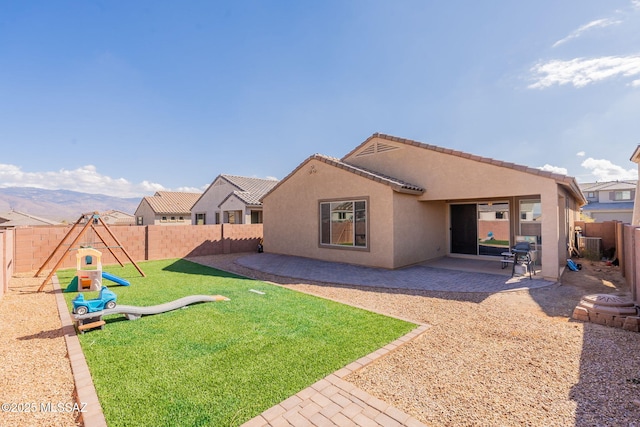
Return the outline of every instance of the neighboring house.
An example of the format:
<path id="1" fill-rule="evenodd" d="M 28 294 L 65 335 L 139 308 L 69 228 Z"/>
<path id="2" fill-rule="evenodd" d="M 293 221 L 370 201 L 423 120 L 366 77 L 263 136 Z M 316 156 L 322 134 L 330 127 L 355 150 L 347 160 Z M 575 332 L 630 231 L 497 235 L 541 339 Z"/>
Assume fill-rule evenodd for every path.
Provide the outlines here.
<path id="1" fill-rule="evenodd" d="M 228 223 L 239 224 L 263 223 L 263 211 L 260 199 L 279 182 L 274 179 L 263 179 L 221 174 L 215 179 L 195 203 L 192 209 L 191 222 L 195 225 Z"/>
<path id="2" fill-rule="evenodd" d="M 135 225 L 135 216 L 121 211 L 115 210 L 111 210 L 100 213 L 101 218 L 107 225 Z"/>
<path id="3" fill-rule="evenodd" d="M 11 210 L 11 211 L 0 213 L 0 229 L 20 227 L 41 226 L 61 225 L 63 223 L 28 214 L 20 211 Z"/>
<path id="4" fill-rule="evenodd" d="M 534 243 L 543 277 L 557 281 L 565 266 L 575 221 L 579 219 L 579 208 L 586 203 L 575 178 L 382 134 L 374 134 L 341 159 L 316 154 L 309 157 L 263 197 L 265 249 L 269 252 L 392 269 L 445 256 L 502 260 L 501 254 L 517 241 L 526 240 Z"/>
<path id="5" fill-rule="evenodd" d="M 582 207 L 583 214 L 597 222 L 601 222 L 615 220 L 630 224 L 632 220 L 635 196 L 637 185 L 637 180 L 626 180 L 620 181 L 585 183 L 579 184 L 588 204 Z"/>
<path id="6" fill-rule="evenodd" d="M 196 200 L 200 197 L 201 193 L 180 192 L 158 191 L 152 196 L 144 197 L 141 201 L 135 212 L 136 225 L 191 225 L 191 208 Z"/>

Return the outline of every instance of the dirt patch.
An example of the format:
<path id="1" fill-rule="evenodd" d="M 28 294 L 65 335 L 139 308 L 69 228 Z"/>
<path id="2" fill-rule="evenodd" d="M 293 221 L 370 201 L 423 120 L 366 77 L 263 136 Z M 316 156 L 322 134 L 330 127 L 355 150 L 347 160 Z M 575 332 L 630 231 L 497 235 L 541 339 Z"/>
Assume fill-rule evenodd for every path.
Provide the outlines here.
<path id="1" fill-rule="evenodd" d="M 621 273 L 619 266 L 614 266 L 609 263 L 600 261 L 592 261 L 581 259 L 575 261 L 581 264 L 583 268 L 579 271 L 571 271 L 567 269 L 561 279 L 563 285 L 575 286 L 584 290 L 588 293 L 599 293 L 630 292 Z"/>
<path id="2" fill-rule="evenodd" d="M 547 316 L 556 317 L 560 316 L 570 318 L 574 309 L 578 304 L 583 296 L 593 294 L 613 294 L 618 296 L 631 298 L 630 288 L 626 284 L 619 267 L 610 265 L 604 262 L 581 259 L 576 259 L 574 262 L 582 264 L 582 269 L 578 271 L 572 271 L 566 268 L 562 276 L 560 282 L 550 287 L 539 289 L 531 289 L 530 294 L 535 301 Z"/>

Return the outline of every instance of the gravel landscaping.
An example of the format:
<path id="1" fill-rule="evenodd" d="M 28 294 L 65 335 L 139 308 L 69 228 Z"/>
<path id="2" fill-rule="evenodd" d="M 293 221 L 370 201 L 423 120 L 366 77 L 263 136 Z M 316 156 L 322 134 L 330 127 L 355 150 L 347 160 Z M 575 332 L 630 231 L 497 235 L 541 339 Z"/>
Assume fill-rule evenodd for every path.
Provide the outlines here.
<path id="1" fill-rule="evenodd" d="M 427 333 L 346 379 L 369 393 L 410 414 L 429 426 L 468 426 L 489 425 L 512 426 L 640 426 L 640 334 L 599 325 L 574 321 L 569 318 L 582 295 L 594 293 L 625 294 L 626 290 L 617 268 L 586 262 L 582 272 L 565 272 L 562 282 L 546 288 L 490 294 L 410 291 L 332 285 L 324 283 L 300 283 L 299 279 L 277 277 L 247 269 L 233 262 L 237 255 L 194 258 L 202 263 L 264 280 L 270 280 L 291 288 L 431 325 Z"/>
<path id="2" fill-rule="evenodd" d="M 0 301 L 0 360 L 2 364 L 0 371 L 0 402 L 2 409 L 0 416 L 0 425 L 4 427 L 47 426 L 76 426 L 81 424 L 77 421 L 79 413 L 73 406 L 75 402 L 73 377 L 67 354 L 67 350 L 55 299 L 51 284 L 47 287 L 45 292 L 36 292 L 44 278 L 33 279 L 33 273 L 14 276 L 11 280 L 9 290 Z"/>

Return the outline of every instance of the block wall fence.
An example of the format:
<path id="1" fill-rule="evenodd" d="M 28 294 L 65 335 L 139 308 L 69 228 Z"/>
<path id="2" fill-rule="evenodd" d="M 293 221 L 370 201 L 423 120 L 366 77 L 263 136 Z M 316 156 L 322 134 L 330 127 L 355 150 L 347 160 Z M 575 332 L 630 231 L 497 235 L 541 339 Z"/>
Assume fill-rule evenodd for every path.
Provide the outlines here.
<path id="1" fill-rule="evenodd" d="M 169 227 L 161 226 L 115 226 L 109 228 L 135 261 L 152 260 L 255 251 L 262 236 L 262 224 L 224 224 L 222 225 L 193 225 Z M 0 230 L 0 259 L 2 263 L 0 270 L 0 299 L 8 291 L 9 281 L 14 273 L 36 272 L 68 232 L 72 226 L 63 227 L 35 227 Z M 635 303 L 640 305 L 640 227 L 630 225 L 615 221 L 600 223 L 575 223 L 582 226 L 584 237 L 602 237 L 604 248 L 615 247 L 620 264 L 621 271 L 630 290 Z M 89 231 L 76 245 L 92 243 L 103 253 L 103 265 L 118 264 L 109 250 L 98 245 L 99 239 L 96 234 L 103 236 L 109 246 L 116 246 L 115 242 L 102 227 L 97 226 L 97 233 Z M 60 268 L 74 268 L 76 264 L 75 252 L 68 252 L 69 245 L 82 228 L 77 226 L 74 234 L 69 237 L 56 256 L 49 263 L 46 268 L 51 269 L 64 252 L 64 260 Z M 129 261 L 119 249 L 113 248 L 119 259 L 125 264 Z M 268 252 L 268 241 L 265 246 Z"/>
<path id="2" fill-rule="evenodd" d="M 616 236 L 616 230 L 617 224 L 623 224 L 618 221 L 592 222 L 592 223 L 581 221 L 576 221 L 574 226 L 580 226 L 582 229 L 582 235 L 585 237 L 600 237 L 602 240 L 602 250 L 605 250 L 617 247 Z"/>
<path id="3" fill-rule="evenodd" d="M 162 226 L 158 225 L 140 226 L 113 226 L 108 228 L 135 262 L 153 260 L 256 251 L 258 243 L 262 237 L 262 224 L 221 224 L 209 225 Z M 12 244 L 7 247 L 13 255 L 13 272 L 18 273 L 34 272 L 38 270 L 60 243 L 73 226 L 31 227 L 15 229 L 15 250 Z M 128 258 L 103 226 L 95 226 L 95 231 L 91 228 L 74 244 L 74 248 L 81 246 L 91 246 L 101 251 L 103 265 L 119 263 L 110 250 L 125 264 L 129 263 Z M 83 227 L 77 226 L 44 269 L 51 270 L 62 256 L 63 261 L 59 268 L 76 268 L 76 252 L 69 250 L 73 241 L 80 233 Z M 101 242 L 101 236 L 106 245 Z"/>

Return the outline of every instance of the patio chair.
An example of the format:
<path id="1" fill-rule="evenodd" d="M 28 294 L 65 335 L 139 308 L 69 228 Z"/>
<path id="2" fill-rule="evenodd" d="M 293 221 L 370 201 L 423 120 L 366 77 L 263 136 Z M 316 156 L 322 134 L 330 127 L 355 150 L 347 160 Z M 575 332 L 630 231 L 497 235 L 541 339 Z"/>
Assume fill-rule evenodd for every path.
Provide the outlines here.
<path id="1" fill-rule="evenodd" d="M 513 254 L 513 259 L 512 278 L 515 274 L 516 265 L 520 265 L 526 268 L 529 274 L 530 279 L 532 279 L 533 262 L 531 251 L 531 243 L 527 241 L 522 241 L 524 242 L 519 242 L 513 247 L 511 251 L 514 255 Z M 534 270 L 533 274 L 535 274 Z"/>

